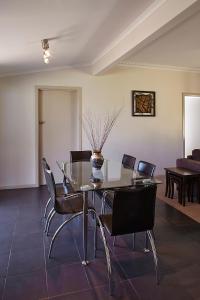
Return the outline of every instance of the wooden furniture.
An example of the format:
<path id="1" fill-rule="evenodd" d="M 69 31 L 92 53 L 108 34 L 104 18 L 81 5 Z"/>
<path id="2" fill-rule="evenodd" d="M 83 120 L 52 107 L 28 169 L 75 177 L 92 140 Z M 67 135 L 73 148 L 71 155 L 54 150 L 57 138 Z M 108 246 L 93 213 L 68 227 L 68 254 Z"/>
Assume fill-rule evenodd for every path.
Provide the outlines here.
<path id="1" fill-rule="evenodd" d="M 173 198 L 174 196 L 174 184 L 178 185 L 177 186 L 178 196 L 178 202 L 184 206 L 186 201 L 186 195 L 189 201 L 193 202 L 194 190 L 194 186 L 196 182 L 197 190 L 197 196 L 199 204 L 200 202 L 200 172 L 197 172 L 190 170 L 182 168 L 173 167 L 171 168 L 165 168 L 166 176 L 166 185 L 165 196 L 169 198 Z"/>

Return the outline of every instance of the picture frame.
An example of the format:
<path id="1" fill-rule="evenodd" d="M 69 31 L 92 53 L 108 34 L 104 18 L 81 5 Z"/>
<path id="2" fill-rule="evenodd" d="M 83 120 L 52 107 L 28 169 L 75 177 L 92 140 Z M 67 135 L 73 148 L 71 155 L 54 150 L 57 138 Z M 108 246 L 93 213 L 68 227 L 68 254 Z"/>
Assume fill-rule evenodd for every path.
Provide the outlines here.
<path id="1" fill-rule="evenodd" d="M 143 91 L 133 90 L 132 93 L 132 116 L 142 116 L 151 117 L 155 116 L 155 91 Z"/>

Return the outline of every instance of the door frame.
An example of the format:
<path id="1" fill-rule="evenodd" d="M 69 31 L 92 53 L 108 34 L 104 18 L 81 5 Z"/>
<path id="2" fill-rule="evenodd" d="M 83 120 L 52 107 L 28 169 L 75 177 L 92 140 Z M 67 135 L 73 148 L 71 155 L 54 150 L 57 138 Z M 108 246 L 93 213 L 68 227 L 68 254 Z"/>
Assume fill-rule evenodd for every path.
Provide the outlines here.
<path id="1" fill-rule="evenodd" d="M 39 165 L 39 150 L 40 152 L 39 143 L 39 91 L 48 90 L 66 90 L 70 92 L 76 92 L 77 97 L 78 109 L 78 147 L 81 151 L 82 147 L 82 88 L 80 87 L 76 87 L 56 86 L 47 86 L 42 85 L 40 86 L 35 86 L 35 184 L 38 188 L 39 186 L 39 174 L 40 170 Z"/>
<path id="2" fill-rule="evenodd" d="M 186 96 L 193 97 L 200 97 L 200 93 L 182 93 L 182 131 L 183 147 L 183 157 L 185 157 L 185 98 Z"/>

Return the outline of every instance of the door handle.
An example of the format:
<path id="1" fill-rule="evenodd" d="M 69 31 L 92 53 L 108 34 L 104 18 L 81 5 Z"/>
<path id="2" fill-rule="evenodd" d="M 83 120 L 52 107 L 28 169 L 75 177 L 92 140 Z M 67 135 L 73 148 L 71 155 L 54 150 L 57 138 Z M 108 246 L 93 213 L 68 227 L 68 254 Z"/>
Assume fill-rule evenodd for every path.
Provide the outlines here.
<path id="1" fill-rule="evenodd" d="M 39 125 L 41 125 L 45 124 L 45 121 L 39 121 Z"/>

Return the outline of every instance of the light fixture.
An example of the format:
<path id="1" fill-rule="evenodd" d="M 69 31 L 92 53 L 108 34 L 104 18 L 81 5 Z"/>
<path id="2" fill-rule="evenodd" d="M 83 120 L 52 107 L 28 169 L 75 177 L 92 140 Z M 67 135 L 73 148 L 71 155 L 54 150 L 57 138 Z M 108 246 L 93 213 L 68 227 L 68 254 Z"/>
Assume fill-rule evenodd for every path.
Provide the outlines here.
<path id="1" fill-rule="evenodd" d="M 48 39 L 44 39 L 40 42 L 42 42 L 43 55 L 44 63 L 47 64 L 49 63 L 49 59 L 51 55 L 50 56 L 49 44 Z"/>

